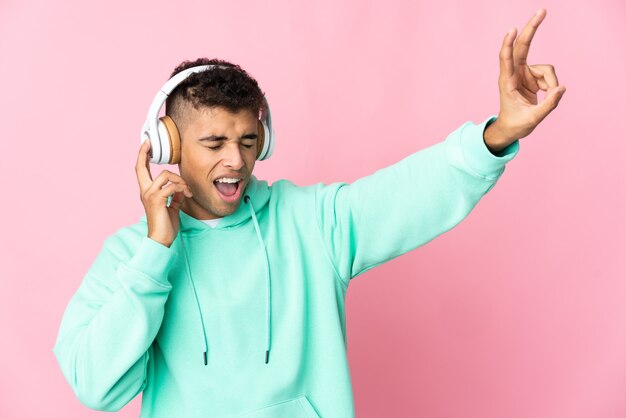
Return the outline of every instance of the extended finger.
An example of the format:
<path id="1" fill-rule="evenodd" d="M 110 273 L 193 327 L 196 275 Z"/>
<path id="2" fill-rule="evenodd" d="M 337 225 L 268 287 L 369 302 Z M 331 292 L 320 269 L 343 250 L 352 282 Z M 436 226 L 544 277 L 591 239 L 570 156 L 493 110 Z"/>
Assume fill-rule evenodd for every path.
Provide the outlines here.
<path id="1" fill-rule="evenodd" d="M 537 83 L 542 90 L 546 91 L 550 88 L 556 87 L 559 85 L 557 77 L 553 66 L 548 64 L 543 65 L 541 64 L 537 64 L 529 67 L 532 75 L 537 79 Z"/>
<path id="2" fill-rule="evenodd" d="M 545 9 L 539 9 L 533 17 L 529 21 L 520 34 L 515 44 L 514 51 L 513 51 L 515 63 L 517 65 L 526 65 L 530 44 L 537 29 L 545 17 L 547 13 Z"/>
<path id="3" fill-rule="evenodd" d="M 152 182 L 152 177 L 150 172 L 149 165 L 148 157 L 150 146 L 150 141 L 146 140 L 141 146 L 139 152 L 137 160 L 135 169 L 138 180 L 139 185 L 141 190 L 143 191 L 149 188 L 149 187 Z"/>
<path id="4" fill-rule="evenodd" d="M 516 34 L 516 29 L 512 27 L 507 33 L 504 38 L 499 57 L 500 59 L 500 73 L 501 77 L 508 78 L 512 77 L 514 74 L 513 49 L 513 42 L 515 38 Z"/>

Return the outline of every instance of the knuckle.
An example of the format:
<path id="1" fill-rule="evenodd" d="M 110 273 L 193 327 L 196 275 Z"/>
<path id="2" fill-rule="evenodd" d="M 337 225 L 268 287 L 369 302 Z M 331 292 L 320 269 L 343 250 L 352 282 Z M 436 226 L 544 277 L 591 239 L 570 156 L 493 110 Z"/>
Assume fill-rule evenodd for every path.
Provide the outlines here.
<path id="1" fill-rule="evenodd" d="M 175 173 L 170 173 L 169 180 L 178 184 L 185 184 L 184 179 L 177 174 Z"/>

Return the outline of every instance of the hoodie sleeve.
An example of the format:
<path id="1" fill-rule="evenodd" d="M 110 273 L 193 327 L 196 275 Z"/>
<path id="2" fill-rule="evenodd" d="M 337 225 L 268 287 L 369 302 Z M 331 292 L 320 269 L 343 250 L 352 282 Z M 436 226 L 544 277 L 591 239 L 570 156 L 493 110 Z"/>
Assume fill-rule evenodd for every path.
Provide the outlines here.
<path id="1" fill-rule="evenodd" d="M 496 120 L 498 116 L 492 116 L 479 124 L 466 122 L 440 142 L 416 152 L 394 164 L 379 170 L 350 184 L 340 182 L 327 185 L 319 182 L 316 186 L 315 209 L 320 232 L 329 257 L 343 283 L 347 287 L 349 280 L 372 268 L 419 247 L 452 228 L 465 218 L 478 202 L 495 184 L 505 169 L 505 164 L 516 156 L 519 150 L 519 139 L 496 154 L 491 153 L 484 142 L 483 133 L 487 124 Z"/>
<path id="2" fill-rule="evenodd" d="M 109 237 L 66 308 L 53 351 L 65 377 L 82 403 L 93 409 L 108 411 L 118 411 L 145 388 L 147 363 L 150 356 L 151 345 L 161 325 L 164 313 L 164 306 L 172 287 L 167 278 L 169 269 L 175 257 L 175 251 L 145 236 L 125 239 L 119 233 Z M 136 245 L 129 245 L 133 240 Z"/>

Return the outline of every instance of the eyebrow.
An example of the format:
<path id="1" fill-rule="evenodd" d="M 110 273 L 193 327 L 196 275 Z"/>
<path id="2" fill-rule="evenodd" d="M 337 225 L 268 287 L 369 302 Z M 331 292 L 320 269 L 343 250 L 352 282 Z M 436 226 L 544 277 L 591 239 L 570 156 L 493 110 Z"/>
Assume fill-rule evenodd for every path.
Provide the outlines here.
<path id="1" fill-rule="evenodd" d="M 220 136 L 213 135 L 206 137 L 202 137 L 198 139 L 199 142 L 206 141 L 222 141 L 228 139 L 228 138 L 224 136 Z M 258 135 L 254 133 L 249 133 L 244 135 L 239 139 L 257 139 Z"/>

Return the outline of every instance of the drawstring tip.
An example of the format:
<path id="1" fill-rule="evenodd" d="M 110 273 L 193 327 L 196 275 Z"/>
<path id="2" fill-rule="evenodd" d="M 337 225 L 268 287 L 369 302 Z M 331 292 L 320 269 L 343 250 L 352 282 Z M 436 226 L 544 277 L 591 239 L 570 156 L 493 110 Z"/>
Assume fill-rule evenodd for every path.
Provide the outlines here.
<path id="1" fill-rule="evenodd" d="M 266 365 L 268 363 L 269 355 L 269 350 L 266 350 L 265 361 Z"/>
<path id="2" fill-rule="evenodd" d="M 204 362 L 205 367 L 207 364 L 207 352 L 205 352 L 207 351 L 203 352 Z"/>

